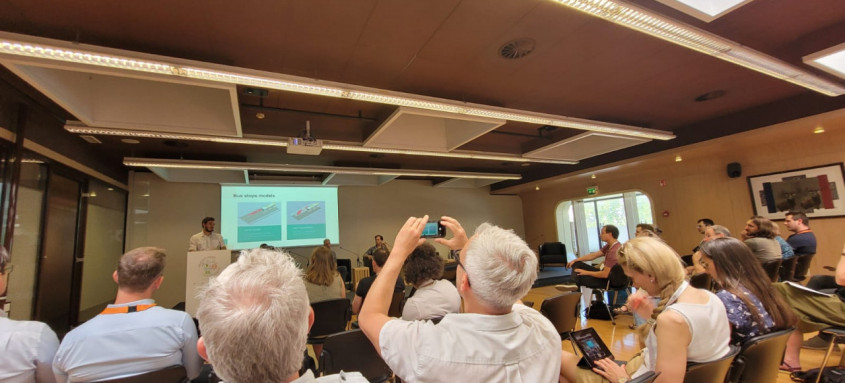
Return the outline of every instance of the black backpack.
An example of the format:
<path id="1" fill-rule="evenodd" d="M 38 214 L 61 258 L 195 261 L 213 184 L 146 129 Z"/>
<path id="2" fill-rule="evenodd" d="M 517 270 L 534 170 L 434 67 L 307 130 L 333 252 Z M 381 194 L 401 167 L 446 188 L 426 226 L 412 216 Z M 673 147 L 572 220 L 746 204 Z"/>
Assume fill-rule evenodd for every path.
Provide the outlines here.
<path id="1" fill-rule="evenodd" d="M 823 383 L 845 383 L 845 367 L 827 367 L 823 370 L 820 382 Z M 791 379 L 796 382 L 802 382 L 815 383 L 819 372 L 818 368 L 809 370 L 794 372 L 789 375 Z"/>

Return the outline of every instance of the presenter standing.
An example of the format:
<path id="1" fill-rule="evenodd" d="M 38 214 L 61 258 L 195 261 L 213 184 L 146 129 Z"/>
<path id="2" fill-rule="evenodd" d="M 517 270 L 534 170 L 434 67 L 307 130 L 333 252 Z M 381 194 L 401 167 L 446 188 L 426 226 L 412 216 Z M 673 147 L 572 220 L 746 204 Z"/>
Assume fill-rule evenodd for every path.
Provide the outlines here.
<path id="1" fill-rule="evenodd" d="M 224 241 L 221 235 L 217 233 L 214 233 L 215 223 L 215 219 L 212 217 L 205 217 L 202 221 L 202 231 L 194 235 L 190 238 L 188 251 L 225 250 L 226 248 Z"/>

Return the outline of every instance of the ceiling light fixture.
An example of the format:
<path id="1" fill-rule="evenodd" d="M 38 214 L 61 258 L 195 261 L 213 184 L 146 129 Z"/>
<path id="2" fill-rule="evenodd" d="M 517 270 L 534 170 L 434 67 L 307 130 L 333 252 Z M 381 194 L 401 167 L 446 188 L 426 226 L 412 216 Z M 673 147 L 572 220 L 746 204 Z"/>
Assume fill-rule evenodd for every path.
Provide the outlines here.
<path id="1" fill-rule="evenodd" d="M 825 132 L 825 131 L 824 127 L 820 126 L 817 126 L 813 131 L 814 134 L 820 134 Z"/>
<path id="2" fill-rule="evenodd" d="M 812 90 L 830 96 L 837 96 L 845 94 L 845 87 L 837 83 L 829 81 L 775 58 L 719 36 L 630 4 L 608 0 L 554 0 L 571 8 L 670 42 L 759 72 Z"/>
<path id="3" fill-rule="evenodd" d="M 682 162 L 683 160 L 681 155 L 676 155 L 675 158 L 675 162 Z"/>
<path id="4" fill-rule="evenodd" d="M 66 124 L 65 129 L 69 132 L 78 134 L 122 136 L 174 140 L 200 141 L 221 143 L 287 147 L 288 143 L 287 137 L 282 137 L 278 140 L 215 136 L 179 134 L 157 132 L 139 131 L 105 128 L 96 128 L 73 124 Z M 524 157 L 516 155 L 498 155 L 478 152 L 464 151 L 441 152 L 383 148 L 323 143 L 322 150 L 330 150 L 375 153 L 454 158 L 482 160 L 507 161 L 530 163 L 528 162 L 572 165 L 578 161 L 542 159 Z"/>
<path id="5" fill-rule="evenodd" d="M 463 102 L 445 99 L 292 76 L 167 57 L 142 54 L 134 52 L 81 44 L 73 44 L 61 41 L 16 34 L 0 32 L 0 57 L 24 58 L 28 59 L 58 61 L 76 65 L 81 64 L 113 69 L 143 72 L 157 75 L 181 77 L 223 83 L 348 99 L 452 113 L 462 115 L 486 117 L 522 122 L 662 140 L 676 138 L 671 132 L 592 120 Z M 139 56 L 161 60 L 137 59 L 131 56 Z"/>
<path id="6" fill-rule="evenodd" d="M 712 21 L 752 1 L 753 0 L 656 0 L 659 2 L 695 17 L 706 22 Z"/>
<path id="7" fill-rule="evenodd" d="M 812 54 L 803 57 L 803 62 L 807 64 L 815 67 L 842 78 L 845 78 L 845 43 L 840 44 Z"/>
<path id="8" fill-rule="evenodd" d="M 246 170 L 291 173 L 321 173 L 394 176 L 428 177 L 476 179 L 509 180 L 519 180 L 523 178 L 518 174 L 496 173 L 460 172 L 425 170 L 343 167 L 299 165 L 264 163 L 228 162 L 181 160 L 134 158 L 126 157 L 123 162 L 124 166 L 170 168 L 205 170 L 232 170 L 241 171 Z"/>

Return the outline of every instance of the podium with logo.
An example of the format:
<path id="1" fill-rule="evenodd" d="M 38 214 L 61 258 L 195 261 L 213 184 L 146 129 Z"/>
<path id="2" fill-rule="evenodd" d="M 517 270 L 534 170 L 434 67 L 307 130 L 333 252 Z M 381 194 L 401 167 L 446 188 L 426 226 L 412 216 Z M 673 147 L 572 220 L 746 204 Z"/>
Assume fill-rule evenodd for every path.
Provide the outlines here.
<path id="1" fill-rule="evenodd" d="M 231 250 L 211 250 L 207 251 L 187 252 L 186 274 L 185 312 L 195 318 L 199 302 L 197 295 L 201 289 L 205 286 L 210 278 L 216 276 L 231 263 Z"/>

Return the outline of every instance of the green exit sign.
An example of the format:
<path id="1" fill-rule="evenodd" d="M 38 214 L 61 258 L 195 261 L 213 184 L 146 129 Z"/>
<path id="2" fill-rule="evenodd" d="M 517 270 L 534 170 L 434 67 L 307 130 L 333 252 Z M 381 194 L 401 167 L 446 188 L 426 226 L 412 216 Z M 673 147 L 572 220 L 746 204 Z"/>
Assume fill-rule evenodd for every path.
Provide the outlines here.
<path id="1" fill-rule="evenodd" d="M 598 187 L 596 186 L 586 187 L 587 195 L 588 195 L 592 196 L 598 194 Z"/>

